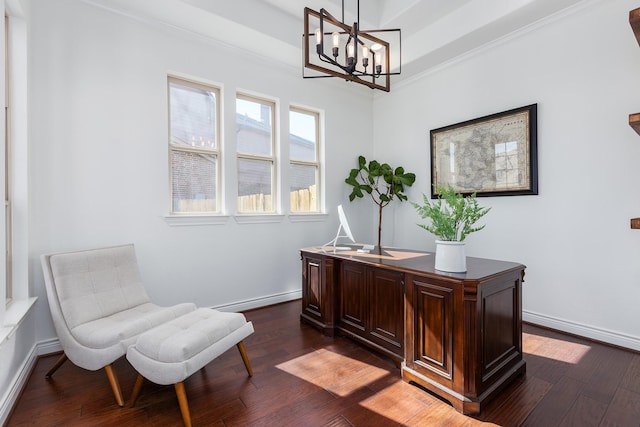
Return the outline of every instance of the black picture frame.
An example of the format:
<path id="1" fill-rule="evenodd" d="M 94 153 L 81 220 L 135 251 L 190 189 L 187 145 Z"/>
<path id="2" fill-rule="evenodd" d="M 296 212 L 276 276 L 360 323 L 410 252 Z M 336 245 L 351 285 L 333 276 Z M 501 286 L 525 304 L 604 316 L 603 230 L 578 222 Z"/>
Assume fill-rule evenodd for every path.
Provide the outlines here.
<path id="1" fill-rule="evenodd" d="M 438 197 L 437 186 L 453 186 L 456 191 L 465 195 L 475 193 L 478 197 L 524 195 L 538 195 L 537 135 L 537 103 L 435 129 L 430 131 L 431 181 L 431 198 Z"/>

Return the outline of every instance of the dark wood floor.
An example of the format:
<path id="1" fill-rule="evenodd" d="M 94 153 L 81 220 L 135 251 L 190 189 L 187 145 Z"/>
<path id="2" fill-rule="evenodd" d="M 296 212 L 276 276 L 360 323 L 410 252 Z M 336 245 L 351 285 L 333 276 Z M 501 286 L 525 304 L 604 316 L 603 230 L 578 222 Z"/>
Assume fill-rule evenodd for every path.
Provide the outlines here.
<path id="1" fill-rule="evenodd" d="M 194 426 L 431 426 L 472 426 L 489 425 L 512 426 L 640 426 L 640 355 L 525 324 L 523 338 L 527 373 L 510 386 L 479 415 L 470 417 L 459 414 L 453 408 L 427 393 L 401 380 L 400 371 L 388 360 L 345 338 L 329 338 L 299 323 L 300 301 L 246 312 L 247 318 L 253 321 L 256 332 L 245 341 L 255 376 L 248 378 L 238 351 L 234 348 L 185 381 Z M 118 407 L 115 403 L 104 371 L 89 372 L 76 367 L 69 362 L 62 366 L 50 381 L 43 378 L 57 358 L 57 354 L 39 358 L 26 387 L 8 422 L 8 426 L 180 426 L 181 417 L 173 387 L 146 383 L 135 407 Z M 120 359 L 115 365 L 126 399 L 130 396 L 137 375 L 125 359 Z"/>

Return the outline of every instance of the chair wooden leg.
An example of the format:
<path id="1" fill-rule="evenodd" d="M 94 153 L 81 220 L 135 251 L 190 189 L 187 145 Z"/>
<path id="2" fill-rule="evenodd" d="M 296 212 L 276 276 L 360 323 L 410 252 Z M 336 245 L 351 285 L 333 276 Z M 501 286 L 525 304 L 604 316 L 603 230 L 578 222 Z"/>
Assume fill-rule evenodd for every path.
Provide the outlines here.
<path id="1" fill-rule="evenodd" d="M 60 367 L 62 365 L 68 360 L 66 353 L 63 353 L 51 369 L 47 372 L 45 376 L 46 378 L 50 378 Z"/>
<path id="2" fill-rule="evenodd" d="M 191 427 L 191 420 L 190 415 L 187 398 L 185 390 L 184 383 L 180 382 L 174 385 L 176 392 L 183 420 L 185 427 Z"/>
<path id="3" fill-rule="evenodd" d="M 249 377 L 253 376 L 253 372 L 251 366 L 243 341 L 239 341 L 241 342 L 237 343 L 237 347 L 240 353 L 248 373 Z"/>
<path id="4" fill-rule="evenodd" d="M 112 365 L 108 365 L 104 367 L 115 398 L 119 406 L 124 406 L 124 402 L 122 394 L 118 380 L 113 369 Z"/>
<path id="5" fill-rule="evenodd" d="M 135 404 L 142 388 L 142 386 L 144 382 L 144 377 L 140 374 L 138 374 L 131 397 L 130 404 L 132 408 Z"/>

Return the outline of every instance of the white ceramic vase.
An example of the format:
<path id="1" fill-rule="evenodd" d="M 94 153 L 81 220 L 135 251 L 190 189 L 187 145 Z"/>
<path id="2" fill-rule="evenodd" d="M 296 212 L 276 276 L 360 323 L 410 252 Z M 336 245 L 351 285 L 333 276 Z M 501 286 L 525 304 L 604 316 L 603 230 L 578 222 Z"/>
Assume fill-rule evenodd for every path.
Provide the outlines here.
<path id="1" fill-rule="evenodd" d="M 436 240 L 435 269 L 446 272 L 462 273 L 466 271 L 466 263 L 465 242 L 455 241 L 448 241 Z"/>

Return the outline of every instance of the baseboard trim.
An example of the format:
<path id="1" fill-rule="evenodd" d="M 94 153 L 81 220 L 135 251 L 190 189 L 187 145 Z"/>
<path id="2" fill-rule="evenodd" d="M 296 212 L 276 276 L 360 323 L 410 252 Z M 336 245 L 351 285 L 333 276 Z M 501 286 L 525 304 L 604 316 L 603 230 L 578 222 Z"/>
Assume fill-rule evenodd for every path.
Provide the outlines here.
<path id="1" fill-rule="evenodd" d="M 0 425 L 4 426 L 10 416 L 11 412 L 19 397 L 23 388 L 27 382 L 31 372 L 35 365 L 37 358 L 37 344 L 35 344 L 21 365 L 3 398 L 2 402 L 0 402 Z"/>
<path id="2" fill-rule="evenodd" d="M 286 292 L 265 296 L 243 301 L 219 305 L 210 307 L 221 311 L 234 312 L 238 312 L 258 308 L 299 299 L 302 297 L 302 291 L 300 290 Z"/>
<path id="3" fill-rule="evenodd" d="M 636 351 L 640 351 L 640 337 L 628 335 L 617 332 L 578 323 L 526 310 L 523 310 L 523 321 L 590 339 L 601 342 L 629 349 Z"/>
<path id="4" fill-rule="evenodd" d="M 52 338 L 47 340 L 41 341 L 37 343 L 37 355 L 40 356 L 63 351 L 60 343 L 58 338 Z"/>

